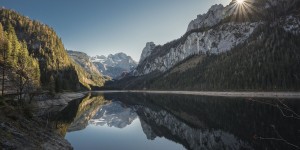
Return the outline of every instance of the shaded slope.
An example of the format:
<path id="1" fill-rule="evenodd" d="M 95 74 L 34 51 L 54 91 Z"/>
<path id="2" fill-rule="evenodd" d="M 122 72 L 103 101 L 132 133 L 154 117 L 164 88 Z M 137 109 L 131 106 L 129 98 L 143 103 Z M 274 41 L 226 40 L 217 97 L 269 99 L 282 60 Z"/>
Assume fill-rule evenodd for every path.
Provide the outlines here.
<path id="1" fill-rule="evenodd" d="M 177 90 L 300 90 L 300 61 L 299 63 L 300 53 L 299 49 L 300 45 L 300 36 L 294 35 L 285 31 L 280 27 L 270 27 L 267 25 L 261 25 L 244 44 L 239 45 L 230 51 L 228 52 L 217 55 L 213 54 L 204 54 L 192 56 L 178 64 L 168 71 L 163 74 L 157 75 L 151 75 L 136 77 L 128 77 L 111 85 L 111 87 L 119 87 L 127 89 L 154 89 Z M 185 66 L 185 68 L 180 70 L 181 66 Z M 135 82 L 139 78 L 140 83 Z M 195 63 L 199 62 L 196 66 Z"/>

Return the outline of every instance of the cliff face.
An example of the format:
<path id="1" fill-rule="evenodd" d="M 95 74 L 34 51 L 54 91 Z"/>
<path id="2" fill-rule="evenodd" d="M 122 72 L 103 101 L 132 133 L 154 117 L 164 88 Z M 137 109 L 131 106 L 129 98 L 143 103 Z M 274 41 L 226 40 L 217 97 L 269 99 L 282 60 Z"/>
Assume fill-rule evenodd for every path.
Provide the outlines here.
<path id="1" fill-rule="evenodd" d="M 196 19 L 192 20 L 188 26 L 187 31 L 187 32 L 192 30 L 195 29 L 206 27 L 210 27 L 215 25 L 221 21 L 221 20 L 225 18 L 226 14 L 228 15 L 228 7 L 225 7 L 221 4 L 217 5 L 214 5 L 210 8 L 206 14 L 198 15 Z"/>
<path id="2" fill-rule="evenodd" d="M 299 34 L 299 27 L 298 25 L 300 20 L 295 13 L 291 13 L 294 8 L 292 7 L 299 5 L 295 0 L 281 1 L 283 0 L 268 0 L 260 1 L 252 0 L 254 1 L 246 0 L 244 4 L 240 5 L 233 1 L 228 6 L 215 5 L 210 8 L 207 13 L 197 16 L 197 18 L 191 21 L 187 28 L 187 32 L 180 38 L 164 45 L 156 45 L 152 42 L 147 43 L 142 52 L 140 61 L 137 67 L 133 72 L 133 76 L 142 76 L 156 71 L 165 72 L 177 64 L 185 60 L 194 55 L 205 54 L 209 53 L 212 54 L 220 54 L 231 50 L 241 44 L 245 43 L 256 29 L 262 25 L 266 25 L 270 27 L 279 26 L 287 32 L 290 32 L 294 34 Z M 256 12 L 251 9 L 255 8 Z"/>
<path id="3" fill-rule="evenodd" d="M 152 52 L 156 45 L 155 46 L 154 42 L 148 42 L 143 50 L 139 61 L 140 63 L 144 61 Z"/>
<path id="4" fill-rule="evenodd" d="M 232 3 L 225 7 L 222 5 L 214 5 L 209 9 L 207 13 L 197 16 L 197 18 L 191 21 L 188 26 L 187 31 L 184 36 L 165 45 L 161 46 L 157 46 L 152 42 L 147 43 L 145 48 L 143 49 L 138 67 L 133 73 L 136 76 L 144 75 L 156 71 L 164 72 L 168 70 L 178 63 L 193 55 L 210 52 L 216 54 L 231 50 L 234 47 L 239 44 L 244 42 L 260 24 L 260 22 L 245 22 L 241 23 L 237 22 L 233 22 L 221 23 L 224 19 L 234 13 L 234 4 Z"/>
<path id="5" fill-rule="evenodd" d="M 100 72 L 104 75 L 109 76 L 115 79 L 116 78 L 120 77 L 122 74 L 123 73 L 127 73 L 133 70 L 137 65 L 137 63 L 129 56 L 124 53 L 118 53 L 116 54 L 111 54 L 106 57 L 107 56 L 100 55 L 102 56 L 97 56 L 91 57 L 91 60 Z"/>
<path id="6" fill-rule="evenodd" d="M 90 57 L 86 54 L 82 52 L 74 51 L 68 50 L 70 51 L 67 51 L 70 57 L 78 64 L 83 68 L 84 68 L 85 71 L 91 74 L 93 74 L 97 75 L 101 78 L 102 75 L 97 68 L 91 61 Z"/>
<path id="7" fill-rule="evenodd" d="M 206 31 L 200 32 L 195 32 L 188 35 L 184 42 L 177 45 L 172 46 L 165 55 L 159 55 L 149 58 L 153 49 L 148 43 L 143 51 L 141 58 L 142 58 L 139 65 L 135 71 L 134 70 L 134 75 L 144 75 L 152 72 L 158 70 L 164 72 L 172 67 L 178 63 L 191 56 L 196 54 L 207 53 L 207 52 L 216 54 L 228 51 L 239 44 L 244 42 L 252 33 L 254 29 L 258 27 L 260 23 L 256 22 L 253 23 L 247 22 L 243 23 L 228 23 Z"/>

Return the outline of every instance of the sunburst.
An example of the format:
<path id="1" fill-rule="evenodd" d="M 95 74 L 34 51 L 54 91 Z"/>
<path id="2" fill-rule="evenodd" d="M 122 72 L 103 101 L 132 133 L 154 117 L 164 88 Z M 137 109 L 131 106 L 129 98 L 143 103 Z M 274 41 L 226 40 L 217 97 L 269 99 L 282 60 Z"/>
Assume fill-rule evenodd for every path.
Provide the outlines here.
<path id="1" fill-rule="evenodd" d="M 251 19 L 249 18 L 251 14 L 254 14 L 252 13 L 257 11 L 256 10 L 254 6 L 253 7 L 253 3 L 252 1 L 254 0 L 236 0 L 232 3 L 231 4 L 229 10 L 230 14 L 233 14 L 233 18 L 231 18 L 235 21 L 240 21 L 242 20 L 243 21 Z"/>
<path id="2" fill-rule="evenodd" d="M 244 0 L 237 0 L 236 3 L 239 4 L 243 4 L 244 2 Z"/>

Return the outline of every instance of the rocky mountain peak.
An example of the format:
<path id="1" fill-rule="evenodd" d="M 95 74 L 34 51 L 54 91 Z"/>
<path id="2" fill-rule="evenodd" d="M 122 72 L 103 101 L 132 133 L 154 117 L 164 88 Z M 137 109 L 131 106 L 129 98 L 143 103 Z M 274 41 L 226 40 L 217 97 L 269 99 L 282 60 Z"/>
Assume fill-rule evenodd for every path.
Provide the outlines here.
<path id="1" fill-rule="evenodd" d="M 219 10 L 224 8 L 225 7 L 221 4 L 216 4 L 212 6 L 211 7 L 208 12 L 215 12 Z"/>
<path id="2" fill-rule="evenodd" d="M 154 42 L 147 42 L 145 47 L 142 52 L 140 59 L 140 61 L 139 62 L 145 61 L 143 60 L 150 55 L 152 51 L 155 47 L 156 45 L 155 46 Z"/>
<path id="3" fill-rule="evenodd" d="M 71 50 L 69 50 L 67 51 L 69 56 L 78 64 L 86 71 L 91 74 L 95 74 L 99 76 L 103 76 L 102 75 L 98 70 L 94 64 L 92 63 L 90 57 L 85 53 L 77 51 Z"/>
<path id="4" fill-rule="evenodd" d="M 121 53 L 117 53 L 113 55 L 113 54 L 108 55 L 107 59 L 114 61 L 121 61 L 125 59 L 132 59 L 129 55 L 128 57 L 125 53 L 119 52 Z"/>
<path id="5" fill-rule="evenodd" d="M 95 59 L 106 59 L 106 56 L 102 55 L 97 55 L 91 58 Z"/>
<path id="6" fill-rule="evenodd" d="M 109 76 L 113 78 L 116 78 L 120 76 L 125 72 L 129 72 L 134 69 L 137 65 L 137 61 L 136 63 L 131 57 L 126 54 L 122 52 L 114 54 L 110 54 L 106 57 L 102 55 L 101 56 L 97 56 L 91 57 L 91 61 L 95 64 L 99 71 L 103 74 Z"/>
<path id="7" fill-rule="evenodd" d="M 221 20 L 225 18 L 226 11 L 225 7 L 221 4 L 217 4 L 215 5 L 214 5 L 209 9 L 207 13 L 200 15 L 198 15 L 196 19 L 192 20 L 188 26 L 187 32 L 192 30 L 195 29 L 201 28 L 214 26 L 215 25 L 221 21 Z"/>

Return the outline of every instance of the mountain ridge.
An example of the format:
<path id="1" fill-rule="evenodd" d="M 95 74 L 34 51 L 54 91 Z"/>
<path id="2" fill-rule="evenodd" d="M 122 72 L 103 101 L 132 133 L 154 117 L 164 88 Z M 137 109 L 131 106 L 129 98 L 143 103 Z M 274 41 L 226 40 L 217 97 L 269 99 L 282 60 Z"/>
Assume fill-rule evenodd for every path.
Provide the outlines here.
<path id="1" fill-rule="evenodd" d="M 147 43 L 141 55 L 141 59 L 136 69 L 133 73 L 134 76 L 144 75 L 156 70 L 162 72 L 166 71 L 179 62 L 192 55 L 209 52 L 210 53 L 218 53 L 227 51 L 244 42 L 259 25 L 266 23 L 271 19 L 277 19 L 269 17 L 277 13 L 279 17 L 286 14 L 290 7 L 291 9 L 297 1 L 293 0 L 284 1 L 282 0 L 273 0 L 255 1 L 245 0 L 245 5 L 240 6 L 233 0 L 230 4 L 224 7 L 223 5 L 213 5 L 206 14 L 198 15 L 196 19 L 192 20 L 188 26 L 187 32 L 180 38 L 172 41 L 163 45 L 155 45 L 151 42 Z M 247 16 L 239 16 L 239 13 L 246 13 L 240 11 L 238 7 L 247 7 L 249 6 L 251 10 L 254 6 L 259 12 L 248 13 Z M 291 18 L 297 23 L 300 20 L 292 16 Z M 296 27 L 292 27 L 291 25 L 286 25 L 285 29 L 289 29 L 290 26 L 295 30 Z M 148 46 L 152 43 L 152 47 Z"/>
<path id="2" fill-rule="evenodd" d="M 287 90 L 299 90 L 300 74 L 295 67 L 300 65 L 296 58 L 300 56 L 297 50 L 300 30 L 298 25 L 300 21 L 299 14 L 300 2 L 296 0 L 266 0 L 262 1 L 254 1 L 247 3 L 257 8 L 257 12 L 244 16 L 238 16 L 240 13 L 227 9 L 232 14 L 221 19 L 217 18 L 218 21 L 214 22 L 210 27 L 202 26 L 203 21 L 199 21 L 200 28 L 189 30 L 180 38 L 164 45 L 155 46 L 154 43 L 147 43 L 141 55 L 141 60 L 135 70 L 125 78 L 114 83 L 107 84 L 108 88 L 129 89 L 175 90 Z M 227 7 L 232 7 L 236 4 L 233 0 Z M 214 8 L 220 8 L 222 13 L 225 8 L 217 5 Z M 204 16 L 217 9 L 210 9 L 208 13 L 199 16 Z M 183 69 L 177 69 L 181 65 L 187 67 Z M 291 68 L 288 72 L 285 68 Z M 258 69 L 263 67 L 263 71 Z M 251 67 L 252 70 L 246 69 Z M 191 23 L 195 22 L 194 19 Z"/>
<path id="3" fill-rule="evenodd" d="M 99 55 L 91 57 L 91 60 L 102 74 L 109 76 L 113 78 L 119 78 L 124 72 L 126 73 L 131 71 L 137 66 L 137 62 L 134 61 L 131 57 L 126 54 L 122 52 L 118 52 L 120 53 L 113 54 L 109 54 L 107 57 L 103 55 Z"/>
<path id="4" fill-rule="evenodd" d="M 89 77 L 88 73 L 84 71 L 81 67 L 74 63 L 67 53 L 65 49 L 61 39 L 51 27 L 38 21 L 32 20 L 28 17 L 26 17 L 15 11 L 3 8 L 0 8 L 0 21 L 6 30 L 10 25 L 15 30 L 18 40 L 25 42 L 27 47 L 29 55 L 38 60 L 40 75 L 40 80 L 42 88 L 46 90 L 54 91 L 58 92 L 66 90 L 70 90 L 73 91 L 91 89 L 91 85 L 94 86 L 104 86 L 104 80 L 94 80 Z"/>

